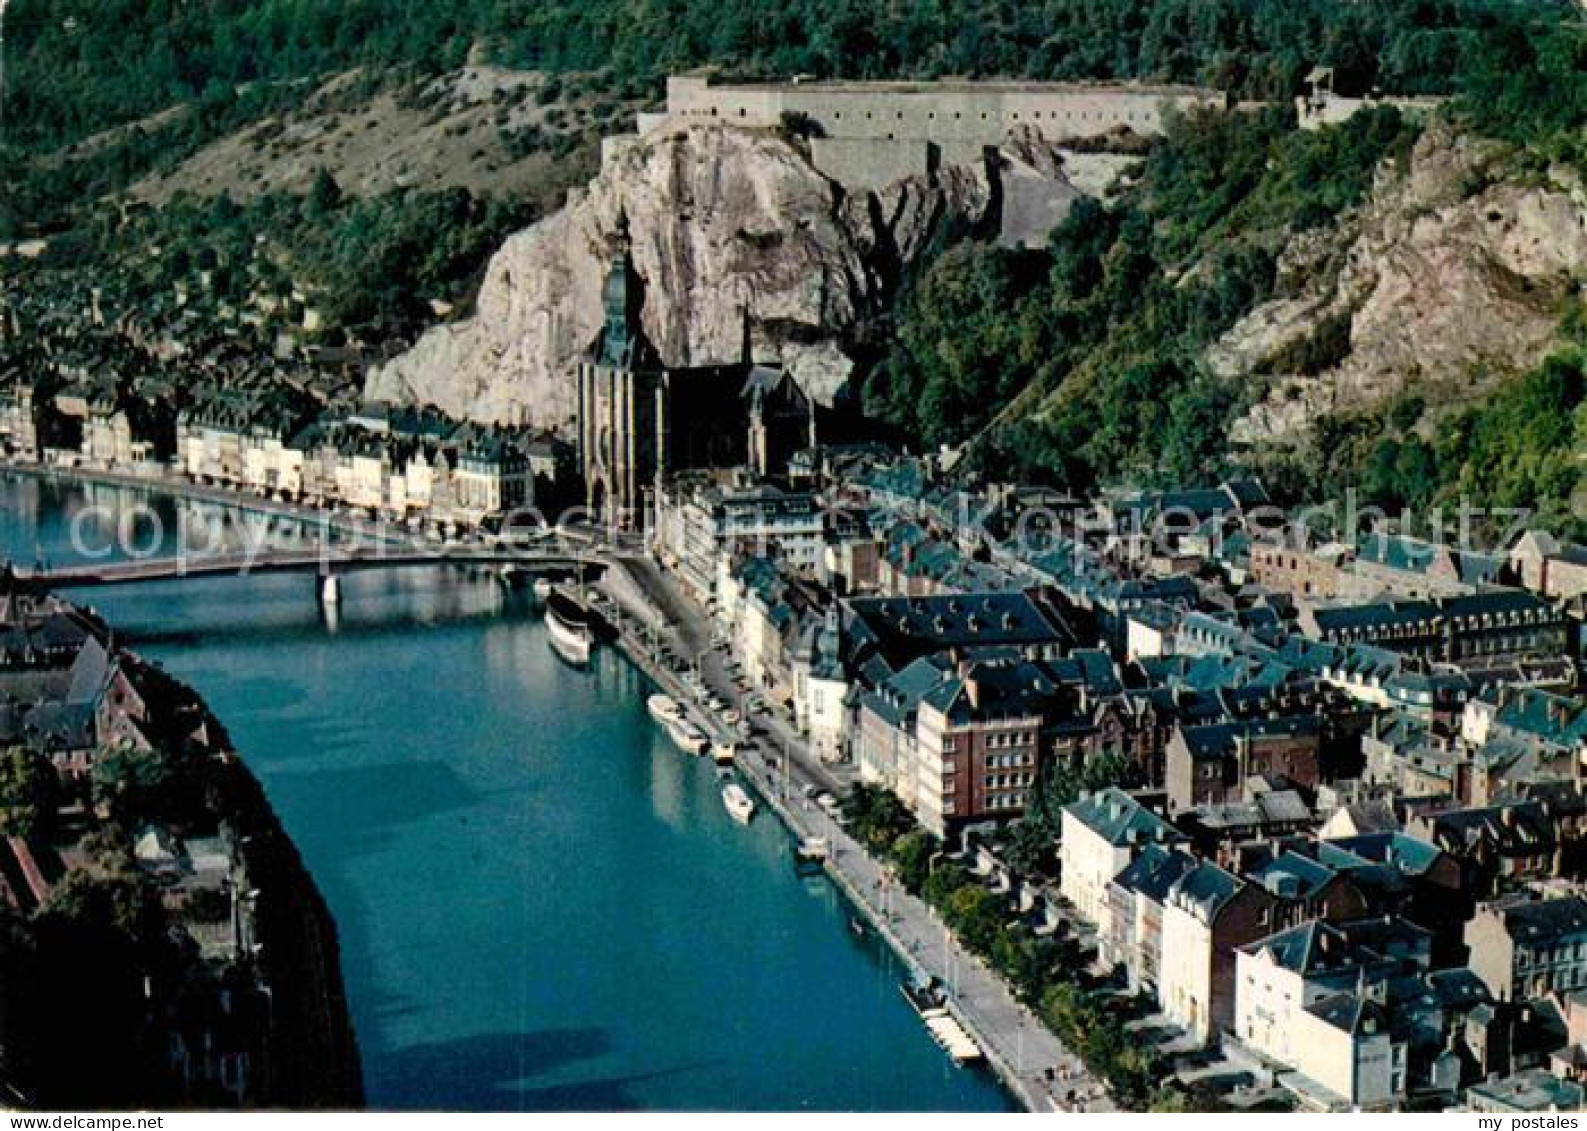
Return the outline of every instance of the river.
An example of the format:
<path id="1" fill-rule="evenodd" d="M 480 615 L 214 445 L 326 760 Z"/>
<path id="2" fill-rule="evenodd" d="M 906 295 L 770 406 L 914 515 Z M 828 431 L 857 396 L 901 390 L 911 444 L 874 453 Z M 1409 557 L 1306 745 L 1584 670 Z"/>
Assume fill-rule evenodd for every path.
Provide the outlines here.
<path id="1" fill-rule="evenodd" d="M 644 681 L 621 657 L 603 649 L 587 672 L 571 669 L 552 656 L 531 601 L 487 576 L 449 568 L 365 572 L 343 579 L 340 611 L 328 624 L 306 575 L 155 582 L 80 593 L 137 649 L 198 689 L 258 776 L 334 912 L 370 1106 L 389 1109 L 548 1110 L 627 1109 L 1008 1110 L 1011 1101 L 985 1070 L 957 1068 L 937 1049 L 898 992 L 901 966 L 873 940 L 852 937 L 846 905 L 825 879 L 795 876 L 787 834 L 764 811 L 745 829 L 726 816 L 710 762 L 679 755 L 647 718 Z M 73 527 L 91 552 L 170 547 L 178 526 L 234 537 L 264 521 L 122 490 L 0 476 L 0 551 L 20 561 L 73 559 Z M 271 537 L 293 533 L 274 519 Z"/>

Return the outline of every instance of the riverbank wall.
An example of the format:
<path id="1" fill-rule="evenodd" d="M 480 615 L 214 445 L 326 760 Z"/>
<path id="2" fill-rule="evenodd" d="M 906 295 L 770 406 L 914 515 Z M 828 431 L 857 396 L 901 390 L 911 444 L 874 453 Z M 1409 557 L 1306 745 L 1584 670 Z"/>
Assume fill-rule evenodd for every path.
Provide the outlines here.
<path id="1" fill-rule="evenodd" d="M 339 938 L 333 915 L 254 773 L 234 752 L 223 723 L 213 715 L 196 691 L 168 675 L 151 670 L 149 676 L 164 682 L 173 696 L 183 696 L 201 707 L 223 753 L 215 755 L 207 775 L 208 804 L 234 833 L 245 875 L 254 892 L 252 938 L 258 949 L 251 957 L 269 1004 L 263 1076 L 253 1087 L 250 1107 L 302 1110 L 353 1110 L 364 1105 L 361 1061 L 342 974 Z"/>
<path id="2" fill-rule="evenodd" d="M 300 522 L 307 526 L 317 526 L 344 537 L 384 542 L 405 541 L 410 535 L 388 523 L 376 522 L 350 514 L 339 514 L 320 508 L 299 505 L 241 493 L 226 488 L 208 487 L 169 475 L 123 473 L 100 469 L 56 466 L 0 457 L 0 471 L 48 482 L 93 485 L 156 493 L 194 502 L 205 503 L 246 513 Z"/>
<path id="3" fill-rule="evenodd" d="M 942 961 L 903 940 L 881 902 L 882 891 L 868 883 L 852 865 L 854 854 L 864 852 L 856 844 L 829 854 L 822 869 L 843 897 L 921 984 L 935 978 L 942 985 L 952 985 L 945 947 Z M 779 776 L 786 763 L 742 746 L 734 768 L 795 841 L 825 835 L 830 841 L 837 830 L 818 808 L 814 809 L 794 786 L 791 775 Z M 689 706 L 714 741 L 737 741 L 738 736 L 699 702 L 699 695 L 651 657 L 651 634 L 642 635 L 619 617 L 611 640 L 629 662 L 663 693 Z M 1032 1085 L 1029 1075 L 1021 1072 L 974 1016 L 951 994 L 946 1007 L 977 1043 L 1006 1092 L 1027 1112 L 1048 1112 L 1055 1109 L 1049 1094 Z M 627 585 L 603 587 L 625 613 L 643 624 L 668 623 L 669 618 L 651 604 L 631 578 Z M 780 759 L 791 758 L 785 749 Z"/>

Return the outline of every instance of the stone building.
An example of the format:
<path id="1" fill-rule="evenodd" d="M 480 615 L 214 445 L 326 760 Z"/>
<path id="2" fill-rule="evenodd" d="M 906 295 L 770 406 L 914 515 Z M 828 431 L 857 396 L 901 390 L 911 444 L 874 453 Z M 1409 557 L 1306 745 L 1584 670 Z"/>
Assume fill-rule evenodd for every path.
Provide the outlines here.
<path id="1" fill-rule="evenodd" d="M 1161 133 L 1168 112 L 1227 106 L 1226 96 L 1211 89 L 1161 85 L 950 81 L 918 82 L 795 81 L 787 83 L 719 83 L 698 75 L 669 77 L 666 110 L 639 115 L 638 131 L 641 138 L 670 126 L 703 124 L 755 129 L 785 129 L 801 136 L 813 167 L 854 193 L 870 192 L 911 177 L 933 176 L 950 167 L 980 166 L 997 183 L 1000 200 L 1000 240 L 1007 246 L 1039 247 L 1081 193 L 1065 172 L 1064 145 L 1118 136 L 1150 137 Z M 1129 156 L 1103 153 L 1086 157 L 1116 172 Z M 604 154 L 614 156 L 637 139 L 607 138 Z"/>
<path id="2" fill-rule="evenodd" d="M 670 76 L 665 112 L 640 115 L 639 132 L 644 135 L 674 120 L 757 127 L 798 126 L 811 135 L 812 160 L 821 171 L 852 188 L 874 188 L 907 176 L 928 173 L 942 166 L 980 160 L 988 147 L 1002 147 L 1014 131 L 1027 130 L 1047 141 L 1095 138 L 1124 128 L 1139 135 L 1159 135 L 1169 109 L 1224 108 L 1226 95 L 1213 89 L 1166 85 L 940 81 L 932 82 L 800 81 L 762 84 L 718 83 L 701 76 Z"/>
<path id="3" fill-rule="evenodd" d="M 1563 600 L 1579 598 L 1587 593 L 1587 548 L 1559 541 L 1544 531 L 1531 531 L 1522 536 L 1510 551 L 1509 562 L 1527 589 L 1545 596 Z"/>
<path id="4" fill-rule="evenodd" d="M 1259 585 L 1271 591 L 1309 599 L 1330 599 L 1340 595 L 1342 587 L 1342 571 L 1352 554 L 1350 548 L 1340 543 L 1329 543 L 1315 548 L 1294 546 L 1280 542 L 1259 542 L 1252 543 L 1250 550 L 1250 566 L 1252 579 Z"/>
<path id="5" fill-rule="evenodd" d="M 1278 774 L 1302 786 L 1314 787 L 1321 781 L 1322 721 L 1316 714 L 1177 727 L 1166 749 L 1166 776 L 1170 813 L 1178 814 L 1206 804 L 1220 804 L 1242 800 L 1247 780 L 1258 776 Z"/>
<path id="6" fill-rule="evenodd" d="M 1466 924 L 1465 940 L 1470 950 L 1470 967 L 1498 1000 L 1517 1002 L 1587 987 L 1587 902 L 1578 897 L 1552 900 L 1479 905 L 1476 915 Z"/>
<path id="7" fill-rule="evenodd" d="M 617 251 L 603 290 L 604 322 L 589 357 L 577 367 L 577 427 L 579 462 L 589 510 L 608 524 L 625 529 L 646 528 L 662 478 L 683 469 L 738 466 L 744 462 L 747 448 L 745 402 L 769 406 L 781 385 L 746 356 L 730 363 L 690 367 L 668 367 L 645 334 L 641 317 L 644 305 L 643 284 L 630 257 L 626 224 L 620 221 Z M 765 455 L 770 434 L 763 428 L 758 434 Z"/>
<path id="8" fill-rule="evenodd" d="M 1184 843 L 1185 838 L 1174 827 L 1135 798 L 1112 786 L 1063 808 L 1059 849 L 1061 865 L 1061 893 L 1074 907 L 1083 920 L 1097 927 L 1104 938 L 1111 933 L 1112 898 L 1110 889 L 1115 879 L 1149 846 L 1156 845 L 1165 852 Z"/>

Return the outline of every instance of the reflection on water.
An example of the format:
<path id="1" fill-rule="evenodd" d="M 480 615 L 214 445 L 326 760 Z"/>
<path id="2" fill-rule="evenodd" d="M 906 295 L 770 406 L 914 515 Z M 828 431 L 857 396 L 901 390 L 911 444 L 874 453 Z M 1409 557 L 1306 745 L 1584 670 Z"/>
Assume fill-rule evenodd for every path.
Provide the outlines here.
<path id="1" fill-rule="evenodd" d="M 787 837 L 764 814 L 745 830 L 724 813 L 710 760 L 681 756 L 647 718 L 642 678 L 606 649 L 584 673 L 553 656 L 530 597 L 460 569 L 427 568 L 354 574 L 344 580 L 336 632 L 326 631 L 311 578 L 286 574 L 139 585 L 84 593 L 146 652 L 204 693 L 259 776 L 335 912 L 371 1104 L 391 1108 L 540 1109 L 714 1108 L 1003 1109 L 1007 1099 L 985 1074 L 955 1068 L 931 1042 L 896 990 L 901 973 L 887 954 L 849 935 L 844 907 L 828 883 L 797 878 Z M 68 489 L 0 479 L 3 548 L 19 557 L 37 543 L 56 554 L 83 499 Z"/>

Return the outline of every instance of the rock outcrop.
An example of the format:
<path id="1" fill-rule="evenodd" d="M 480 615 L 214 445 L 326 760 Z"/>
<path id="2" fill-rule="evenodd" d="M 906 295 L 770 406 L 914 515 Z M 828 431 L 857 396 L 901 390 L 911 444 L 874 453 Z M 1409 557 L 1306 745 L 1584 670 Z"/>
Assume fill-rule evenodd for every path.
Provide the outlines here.
<path id="1" fill-rule="evenodd" d="M 560 211 L 507 240 L 488 266 L 473 314 L 466 320 L 429 330 L 409 351 L 371 373 L 366 391 L 374 398 L 434 404 L 451 414 L 482 420 L 563 427 L 575 416 L 572 371 L 595 337 L 602 317 L 601 289 L 613 256 L 620 219 L 626 222 L 636 271 L 645 284 L 643 326 L 667 365 L 679 367 L 729 362 L 742 358 L 747 343 L 758 361 L 782 361 L 817 399 L 829 403 L 853 369 L 845 349 L 854 333 L 885 308 L 904 271 L 938 241 L 992 225 L 1000 202 L 992 166 L 968 165 L 902 181 L 863 195 L 850 194 L 812 167 L 798 143 L 776 132 L 706 125 L 678 125 L 610 147 L 601 173 Z"/>
<path id="2" fill-rule="evenodd" d="M 1279 297 L 1252 310 L 1207 353 L 1210 367 L 1226 376 L 1262 380 L 1267 392 L 1231 433 L 1236 442 L 1261 443 L 1298 439 L 1323 413 L 1359 410 L 1413 388 L 1432 403 L 1457 403 L 1482 394 L 1493 382 L 1535 365 L 1553 344 L 1566 298 L 1587 283 L 1587 194 L 1566 170 L 1526 176 L 1507 168 L 1507 147 L 1434 127 L 1418 143 L 1404 172 L 1383 171 L 1368 202 L 1331 229 L 1293 238 L 1280 259 Z"/>

